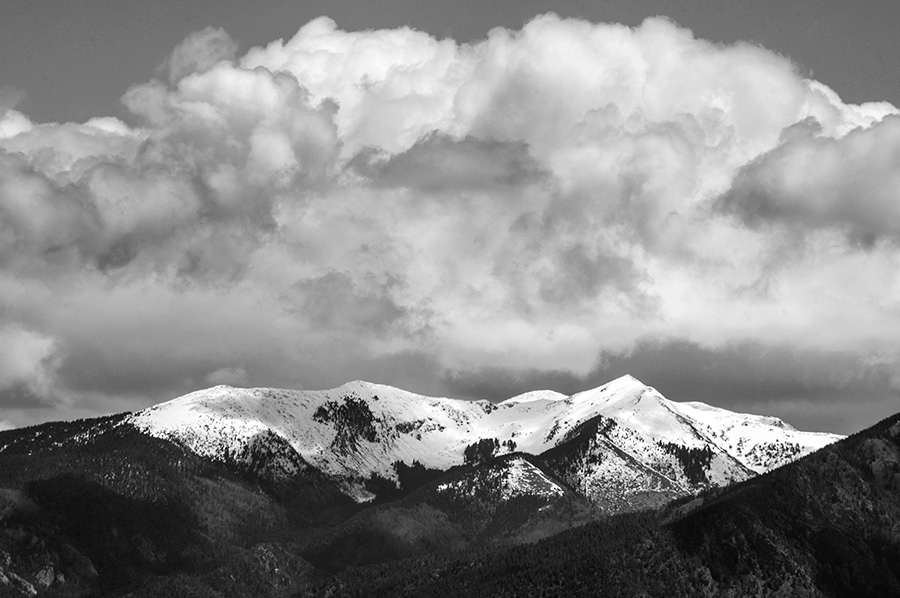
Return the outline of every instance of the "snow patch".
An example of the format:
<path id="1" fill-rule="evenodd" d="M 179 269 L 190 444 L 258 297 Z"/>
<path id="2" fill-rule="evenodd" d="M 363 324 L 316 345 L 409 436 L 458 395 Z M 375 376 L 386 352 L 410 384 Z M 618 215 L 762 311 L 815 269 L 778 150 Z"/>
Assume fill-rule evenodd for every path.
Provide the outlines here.
<path id="1" fill-rule="evenodd" d="M 506 469 L 507 473 L 505 483 L 502 491 L 503 497 L 507 499 L 519 496 L 538 496 L 546 498 L 550 498 L 563 496 L 565 492 L 561 487 L 550 479 L 544 472 L 522 457 L 516 457 L 506 463 Z"/>

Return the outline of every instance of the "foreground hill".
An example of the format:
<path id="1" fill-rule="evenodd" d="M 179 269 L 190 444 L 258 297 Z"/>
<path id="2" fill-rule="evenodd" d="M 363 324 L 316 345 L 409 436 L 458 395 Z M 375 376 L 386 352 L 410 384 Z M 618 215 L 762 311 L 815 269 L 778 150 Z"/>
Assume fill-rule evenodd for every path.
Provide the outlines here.
<path id="1" fill-rule="evenodd" d="M 308 589 L 302 596 L 555 596 L 566 597 L 591 596 L 715 596 L 854 597 L 887 598 L 900 596 L 900 413 L 871 428 L 770 473 L 728 488 L 708 491 L 696 498 L 677 501 L 662 510 L 623 514 L 564 533 L 534 544 L 512 548 L 502 552 L 486 551 L 465 558 L 411 561 L 400 567 L 372 567 L 348 571 L 325 584 Z"/>
<path id="2" fill-rule="evenodd" d="M 0 559 L 0 596 L 77 596 L 118 595 L 155 577 L 204 572 L 228 595 L 279 595 L 276 590 L 299 589 L 312 569 L 290 547 L 290 542 L 313 523 L 324 524 L 345 519 L 354 505 L 334 484 L 313 472 L 276 486 L 266 484 L 250 470 L 235 468 L 197 455 L 176 444 L 149 436 L 124 423 L 125 415 L 91 420 L 56 423 L 0 433 Z M 273 579 L 269 570 L 273 566 L 296 573 L 288 580 Z M 236 570 L 243 572 L 236 583 L 231 574 Z"/>

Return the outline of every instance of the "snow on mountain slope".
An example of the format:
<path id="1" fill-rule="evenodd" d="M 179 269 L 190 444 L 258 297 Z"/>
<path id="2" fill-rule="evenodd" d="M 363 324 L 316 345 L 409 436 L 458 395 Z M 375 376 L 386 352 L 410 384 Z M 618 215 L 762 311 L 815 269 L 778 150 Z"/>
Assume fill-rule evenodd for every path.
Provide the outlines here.
<path id="1" fill-rule="evenodd" d="M 581 495 L 589 499 L 603 512 L 611 514 L 656 505 L 686 493 L 687 489 L 668 476 L 646 465 L 626 451 L 618 447 L 606 434 L 618 425 L 613 420 L 600 416 L 579 428 L 572 438 L 541 455 L 541 462 L 559 478 L 565 481 Z"/>
<path id="2" fill-rule="evenodd" d="M 566 492 L 537 467 L 522 457 L 513 457 L 508 464 L 507 477 L 503 497 L 508 498 L 519 496 L 539 496 L 552 497 L 561 496 Z"/>
<path id="3" fill-rule="evenodd" d="M 616 422 L 605 433 L 606 438 L 638 461 L 665 476 L 678 487 L 685 489 L 707 484 L 722 485 L 745 479 L 751 475 L 746 467 L 730 453 L 713 443 L 697 429 L 696 423 L 679 412 L 675 403 L 666 399 L 654 389 L 645 386 L 631 378 L 627 391 L 617 393 L 598 408 L 598 413 Z M 685 459 L 699 461 L 695 471 L 684 463 Z"/>
<path id="4" fill-rule="evenodd" d="M 245 389 L 222 386 L 195 392 L 132 415 L 131 423 L 148 434 L 181 442 L 199 454 L 215 458 L 239 454 L 242 446 L 255 436 L 267 430 L 285 439 L 307 462 L 328 474 L 342 478 L 364 478 L 374 473 L 387 477 L 396 477 L 391 466 L 396 460 L 412 463 L 415 459 L 430 468 L 446 469 L 461 462 L 463 450 L 470 440 L 471 423 L 491 407 L 485 402 L 465 402 L 425 397 L 390 387 L 360 382 L 351 382 L 335 389 L 323 391 L 297 391 L 261 388 Z"/>
<path id="5" fill-rule="evenodd" d="M 201 455 L 219 459 L 240 459 L 250 443 L 273 435 L 287 442 L 306 463 L 346 482 L 348 492 L 358 499 L 368 498 L 361 483 L 373 474 L 396 480 L 393 463 L 418 461 L 428 468 L 444 470 L 464 462 L 467 448 L 483 439 L 497 439 L 491 446 L 497 455 L 516 451 L 538 455 L 565 443 L 587 422 L 602 416 L 616 425 L 606 427 L 596 446 L 608 444 L 615 457 L 602 465 L 596 456 L 583 484 L 605 486 L 615 471 L 608 469 L 617 460 L 630 463 L 627 468 L 619 467 L 620 476 L 645 476 L 650 486 L 662 492 L 684 492 L 699 486 L 737 481 L 808 453 L 840 437 L 800 432 L 773 418 L 738 414 L 696 403 L 675 403 L 628 375 L 600 387 L 570 396 L 550 391 L 533 391 L 496 404 L 485 401 L 467 401 L 423 396 L 387 386 L 355 381 L 327 391 L 301 391 L 261 388 L 245 389 L 220 386 L 198 391 L 134 414 L 128 421 L 147 434 L 178 441 Z M 287 474 L 298 465 L 285 466 Z"/>
<path id="6" fill-rule="evenodd" d="M 566 399 L 568 396 L 558 392 L 549 390 L 535 390 L 512 397 L 501 402 L 500 405 L 519 403 L 523 403 L 542 400 L 551 401 L 557 401 Z"/>
<path id="7" fill-rule="evenodd" d="M 671 403 L 677 411 L 695 424 L 696 429 L 755 473 L 764 473 L 844 438 L 836 434 L 799 431 L 776 417 L 739 414 L 698 402 Z"/>
<path id="8" fill-rule="evenodd" d="M 439 494 L 473 494 L 483 491 L 484 486 L 492 486 L 497 497 L 504 500 L 522 496 L 536 497 L 549 500 L 563 496 L 566 491 L 537 467 L 522 456 L 513 455 L 484 468 L 479 469 L 473 474 L 459 476 L 455 479 L 438 485 L 436 489 Z"/>

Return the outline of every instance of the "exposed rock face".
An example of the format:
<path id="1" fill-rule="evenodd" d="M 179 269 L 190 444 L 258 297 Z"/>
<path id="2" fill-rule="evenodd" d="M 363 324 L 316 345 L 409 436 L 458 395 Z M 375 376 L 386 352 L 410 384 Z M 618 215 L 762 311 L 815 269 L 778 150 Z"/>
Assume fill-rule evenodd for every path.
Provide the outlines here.
<path id="1" fill-rule="evenodd" d="M 59 538 L 29 528 L 27 524 L 13 525 L 4 524 L 0 536 L 0 588 L 6 587 L 7 594 L 0 591 L 0 595 L 21 596 L 32 596 L 40 594 L 45 590 L 52 589 L 66 595 L 87 595 L 91 590 L 98 573 L 89 559 Z"/>
<path id="2" fill-rule="evenodd" d="M 11 571 L 0 569 L 0 588 L 4 588 L 4 593 L 8 592 L 10 596 L 20 595 L 27 596 L 33 596 L 37 595 L 37 591 L 34 586 Z"/>

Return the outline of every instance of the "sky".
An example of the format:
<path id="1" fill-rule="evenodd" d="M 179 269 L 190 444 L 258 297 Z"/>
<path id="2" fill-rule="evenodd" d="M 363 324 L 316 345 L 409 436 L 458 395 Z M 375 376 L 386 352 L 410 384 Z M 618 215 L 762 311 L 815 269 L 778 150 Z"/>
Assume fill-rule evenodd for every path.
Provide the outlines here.
<path id="1" fill-rule="evenodd" d="M 268 2 L 55 2 L 8 0 L 0 23 L 0 428 L 134 410 L 215 384 L 319 389 L 360 378 L 430 395 L 497 400 L 542 387 L 572 394 L 630 373 L 674 400 L 698 400 L 733 410 L 779 416 L 798 428 L 850 434 L 900 410 L 900 81 L 896 64 L 897 3 L 818 3 L 661 1 L 535 2 Z"/>

